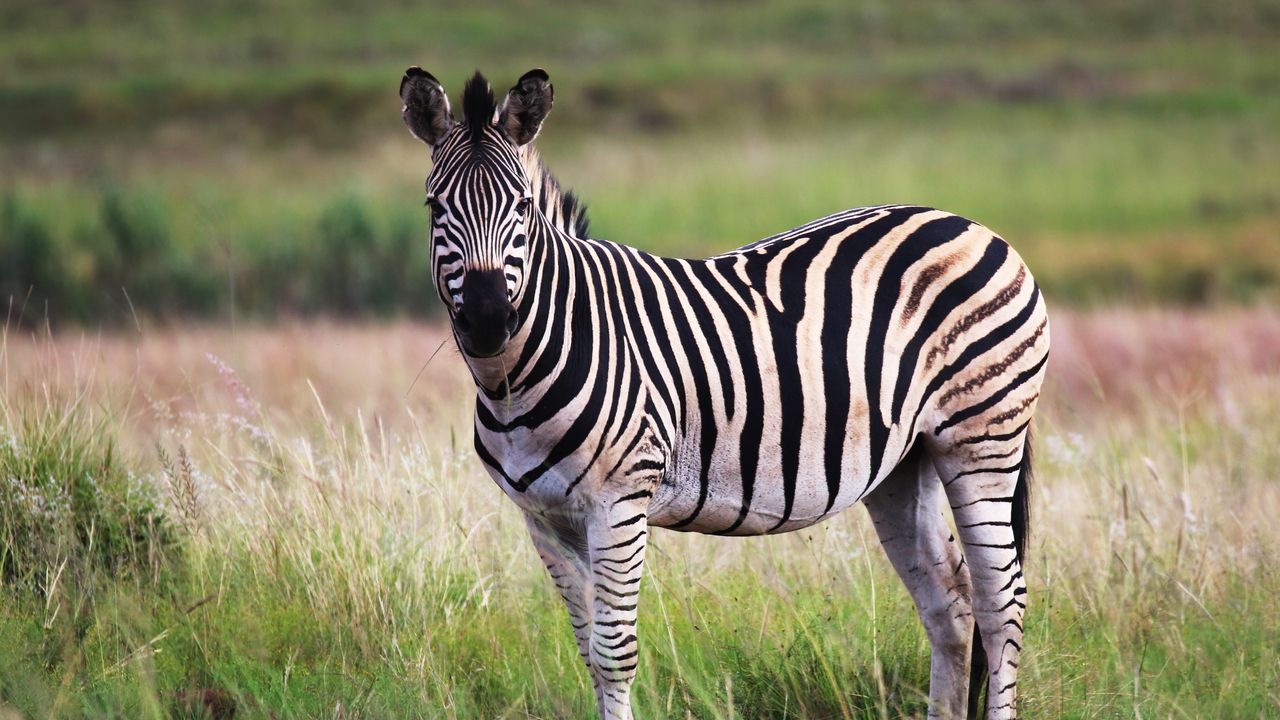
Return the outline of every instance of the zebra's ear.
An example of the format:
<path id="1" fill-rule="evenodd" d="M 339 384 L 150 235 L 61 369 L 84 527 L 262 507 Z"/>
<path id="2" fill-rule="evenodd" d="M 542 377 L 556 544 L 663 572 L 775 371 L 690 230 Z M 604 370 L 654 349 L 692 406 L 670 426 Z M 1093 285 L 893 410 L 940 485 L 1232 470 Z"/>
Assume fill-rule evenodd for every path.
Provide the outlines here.
<path id="1" fill-rule="evenodd" d="M 537 135 L 544 120 L 551 110 L 554 93 L 547 73 L 541 67 L 525 73 L 509 91 L 500 113 L 499 122 L 509 136 L 519 147 L 532 142 Z"/>
<path id="2" fill-rule="evenodd" d="M 433 145 L 456 124 L 445 92 L 442 86 L 434 76 L 414 65 L 406 70 L 400 85 L 400 95 L 404 104 L 402 112 L 403 120 L 413 135 L 429 145 Z"/>

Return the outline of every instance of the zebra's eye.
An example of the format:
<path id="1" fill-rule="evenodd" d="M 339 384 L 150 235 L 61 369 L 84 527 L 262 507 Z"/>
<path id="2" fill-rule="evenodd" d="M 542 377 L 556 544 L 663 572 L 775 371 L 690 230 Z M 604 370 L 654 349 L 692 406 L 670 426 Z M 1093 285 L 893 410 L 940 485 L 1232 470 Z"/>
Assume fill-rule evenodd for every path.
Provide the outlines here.
<path id="1" fill-rule="evenodd" d="M 526 214 L 528 209 L 531 205 L 532 199 L 528 197 L 523 197 L 516 203 L 516 212 L 522 216 Z"/>
<path id="2" fill-rule="evenodd" d="M 428 206 L 433 217 L 438 217 L 445 214 L 445 207 L 433 196 L 427 198 L 425 204 Z"/>

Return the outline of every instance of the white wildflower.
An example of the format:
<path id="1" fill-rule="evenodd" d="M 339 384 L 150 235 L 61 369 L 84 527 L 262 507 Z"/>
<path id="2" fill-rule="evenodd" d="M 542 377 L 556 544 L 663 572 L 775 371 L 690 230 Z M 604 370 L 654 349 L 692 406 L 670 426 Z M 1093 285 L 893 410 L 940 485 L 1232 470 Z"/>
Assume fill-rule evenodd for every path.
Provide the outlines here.
<path id="1" fill-rule="evenodd" d="M 206 357 L 215 367 L 224 381 L 243 412 L 253 414 L 260 414 L 260 406 L 253 398 L 248 388 L 241 380 L 235 371 L 213 353 L 206 353 Z"/>

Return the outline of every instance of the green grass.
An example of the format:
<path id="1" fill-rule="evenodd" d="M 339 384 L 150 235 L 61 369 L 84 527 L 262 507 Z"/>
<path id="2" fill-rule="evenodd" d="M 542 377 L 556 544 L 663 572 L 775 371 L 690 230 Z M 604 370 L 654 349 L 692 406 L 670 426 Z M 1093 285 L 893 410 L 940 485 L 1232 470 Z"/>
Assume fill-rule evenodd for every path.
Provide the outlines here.
<path id="1" fill-rule="evenodd" d="M 74 643 L 40 628 L 43 606 L 29 599 L 6 598 L 0 624 L 5 629 L 4 699 L 34 717 L 161 717 L 179 711 L 191 691 L 214 689 L 228 694 L 249 716 L 320 717 L 340 707 L 355 717 L 589 717 L 593 700 L 559 601 L 542 579 L 501 577 L 508 589 L 490 588 L 487 576 L 433 577 L 423 598 L 403 598 L 402 578 L 422 573 L 379 556 L 379 575 L 343 579 L 380 583 L 377 589 L 353 588 L 330 599 L 318 594 L 318 575 L 370 559 L 349 549 L 318 546 L 321 567 L 243 568 L 264 558 L 232 551 L 197 570 L 187 586 L 147 588 L 104 582 L 91 613 L 92 631 Z M 810 578 L 786 570 L 763 586 L 757 572 L 719 573 L 692 586 L 660 554 L 645 592 L 644 650 L 635 701 L 641 717 L 768 718 L 873 717 L 922 713 L 928 678 L 927 646 L 905 594 L 879 560 L 862 577 Z M 1141 712 L 1158 716 L 1261 717 L 1275 711 L 1276 656 L 1271 641 L 1280 624 L 1270 600 L 1278 586 L 1252 578 L 1229 578 L 1227 587 L 1192 599 L 1171 582 L 1145 590 L 1156 596 L 1134 601 L 1135 590 L 1108 592 L 1092 602 L 1122 605 L 1121 611 L 1071 606 L 1069 597 L 1048 587 L 1036 588 L 1022 690 L 1025 712 L 1040 717 L 1089 718 Z"/>
<path id="2" fill-rule="evenodd" d="M 177 533 L 172 552 L 116 570 L 87 561 L 50 596 L 7 584 L 0 593 L 0 700 L 26 717 L 195 717 L 204 697 L 236 705 L 239 717 L 589 718 L 592 698 L 562 607 L 525 534 L 519 514 L 482 472 L 467 448 L 466 373 L 435 365 L 411 402 L 403 388 L 438 339 L 429 329 L 323 329 L 109 338 L 102 343 L 11 339 L 5 362 L 7 389 L 40 377 L 53 389 L 72 381 L 83 401 L 73 407 L 14 390 L 0 397 L 7 447 L 6 482 L 43 456 L 88 457 L 115 440 L 114 467 L 165 498 L 166 525 Z M 1052 718 L 1163 717 L 1265 717 L 1280 709 L 1275 527 L 1276 378 L 1212 353 L 1204 361 L 1225 371 L 1211 393 L 1168 390 L 1164 380 L 1189 373 L 1167 365 L 1168 354 L 1197 358 L 1206 332 L 1162 333 L 1158 316 L 1133 334 L 1122 321 L 1062 316 L 1059 365 L 1041 422 L 1030 563 L 1031 603 L 1020 696 L 1027 716 Z M 919 715 L 927 692 L 928 648 L 912 608 L 858 509 L 813 529 L 768 539 L 730 539 L 657 532 L 641 602 L 642 667 L 635 693 L 639 717 L 748 718 L 871 718 Z M 431 334 L 400 362 L 351 375 L 352 357 L 397 358 L 405 340 Z M 1163 388 L 1131 403 L 1105 393 L 1139 374 Z M 1274 321 L 1254 330 L 1225 316 L 1200 321 L 1261 342 Z M 45 557 L 36 576 L 54 576 L 63 560 L 84 558 L 83 545 L 78 551 Z M 1076 367 L 1073 358 L 1096 357 L 1103 346 L 1130 360 Z M 212 347 L 246 372 L 200 358 Z M 1067 389 L 1088 376 L 1098 383 L 1090 393 Z M 1172 349 L 1142 344 L 1157 336 Z M 61 474 L 85 475 L 80 463 Z"/>

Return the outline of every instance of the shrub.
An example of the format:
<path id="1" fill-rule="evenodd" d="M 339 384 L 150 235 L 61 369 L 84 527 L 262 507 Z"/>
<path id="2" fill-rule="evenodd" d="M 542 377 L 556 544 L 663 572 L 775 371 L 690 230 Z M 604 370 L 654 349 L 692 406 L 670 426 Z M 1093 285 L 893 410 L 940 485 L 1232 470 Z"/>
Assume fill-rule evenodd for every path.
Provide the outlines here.
<path id="1" fill-rule="evenodd" d="M 318 224 L 318 248 L 316 270 L 312 280 L 317 282 L 315 304 L 342 315 L 355 315 L 366 308 L 371 289 L 380 280 L 376 263 L 377 236 L 368 214 L 359 198 L 348 195 L 339 197 L 322 212 Z"/>
<path id="2" fill-rule="evenodd" d="M 6 306 L 12 300 L 15 314 L 27 307 L 22 318 L 29 322 L 36 321 L 43 313 L 38 310 L 59 293 L 61 279 L 52 244 L 52 235 L 41 217 L 35 212 L 16 194 L 8 191 L 0 202 L 0 259 L 0 299 Z"/>
<path id="3" fill-rule="evenodd" d="M 0 575 L 6 584 L 45 595 L 59 582 L 81 584 L 98 572 L 121 574 L 157 571 L 176 537 L 159 507 L 153 490 L 120 462 L 113 440 L 76 408 L 59 412 L 54 404 L 28 403 L 20 413 L 0 413 L 0 515 Z"/>

